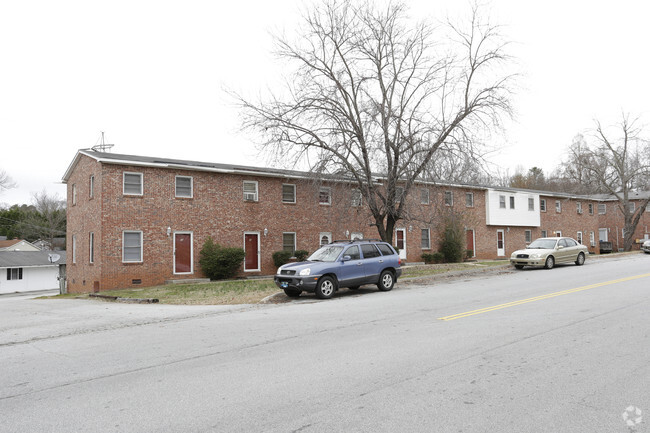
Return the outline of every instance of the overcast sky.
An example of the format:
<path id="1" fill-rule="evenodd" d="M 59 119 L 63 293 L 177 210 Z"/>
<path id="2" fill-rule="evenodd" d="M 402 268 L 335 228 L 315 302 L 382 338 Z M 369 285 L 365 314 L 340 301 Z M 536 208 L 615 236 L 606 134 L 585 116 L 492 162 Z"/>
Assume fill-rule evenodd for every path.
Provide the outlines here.
<path id="1" fill-rule="evenodd" d="M 237 132 L 238 114 L 222 91 L 224 87 L 253 93 L 266 87 L 272 77 L 282 73 L 282 66 L 272 59 L 270 32 L 291 31 L 303 2 L 297 0 L 205 1 L 158 1 L 27 0 L 2 2 L 0 8 L 0 170 L 5 170 L 19 186 L 0 195 L 0 205 L 30 203 L 32 193 L 44 189 L 65 198 L 65 186 L 59 183 L 78 149 L 96 146 L 103 130 L 115 153 L 121 153 L 264 166 L 267 158 L 257 153 L 251 137 Z M 650 2 L 638 0 L 599 1 L 549 0 L 542 2 L 492 0 L 491 16 L 504 26 L 523 75 L 514 101 L 516 119 L 492 144 L 504 147 L 493 160 L 504 169 L 538 166 L 550 173 L 574 136 L 591 128 L 596 117 L 606 124 L 618 121 L 623 111 L 649 120 L 650 83 L 649 32 Z M 452 15 L 468 9 L 468 3 L 449 0 L 406 0 L 414 17 Z"/>

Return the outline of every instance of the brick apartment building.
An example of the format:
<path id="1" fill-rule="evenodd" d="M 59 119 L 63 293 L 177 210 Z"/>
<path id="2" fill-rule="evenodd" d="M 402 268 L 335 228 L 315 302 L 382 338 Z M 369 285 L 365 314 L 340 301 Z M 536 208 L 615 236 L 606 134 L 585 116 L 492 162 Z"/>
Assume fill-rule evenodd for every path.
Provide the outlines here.
<path id="1" fill-rule="evenodd" d="M 336 239 L 378 237 L 370 215 L 354 187 L 343 179 L 317 179 L 305 172 L 117 154 L 80 149 L 62 179 L 67 185 L 67 275 L 69 292 L 85 292 L 161 284 L 168 280 L 203 278 L 198 262 L 200 249 L 209 236 L 219 244 L 244 248 L 246 256 L 241 271 L 242 276 L 270 275 L 275 272 L 272 253 L 284 249 L 313 251 L 323 244 Z M 414 186 L 408 198 L 408 218 L 397 223 L 394 242 L 406 262 L 419 262 L 423 253 L 437 251 L 441 220 L 446 217 L 461 218 L 466 231 L 467 247 L 479 259 L 505 258 L 531 240 L 543 236 L 571 236 L 588 246 L 591 253 L 599 253 L 599 239 L 613 241 L 615 248 L 622 247 L 621 233 L 622 219 L 615 202 L 605 197 L 590 197 L 506 188 L 459 185 L 445 185 L 422 182 Z M 650 212 L 646 208 L 634 238 L 647 238 Z"/>

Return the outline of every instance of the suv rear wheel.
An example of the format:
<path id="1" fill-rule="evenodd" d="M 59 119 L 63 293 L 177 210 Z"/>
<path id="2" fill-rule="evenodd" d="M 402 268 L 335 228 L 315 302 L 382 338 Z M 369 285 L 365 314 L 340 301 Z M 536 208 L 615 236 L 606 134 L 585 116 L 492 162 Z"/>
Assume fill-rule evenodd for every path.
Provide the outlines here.
<path id="1" fill-rule="evenodd" d="M 389 291 L 393 288 L 394 284 L 394 278 L 393 273 L 387 270 L 384 270 L 380 275 L 379 281 L 377 285 L 380 291 Z"/>
<path id="2" fill-rule="evenodd" d="M 334 281 L 331 277 L 325 276 L 319 280 L 317 285 L 315 291 L 316 296 L 321 299 L 328 299 L 332 297 L 336 289 L 336 285 Z"/>

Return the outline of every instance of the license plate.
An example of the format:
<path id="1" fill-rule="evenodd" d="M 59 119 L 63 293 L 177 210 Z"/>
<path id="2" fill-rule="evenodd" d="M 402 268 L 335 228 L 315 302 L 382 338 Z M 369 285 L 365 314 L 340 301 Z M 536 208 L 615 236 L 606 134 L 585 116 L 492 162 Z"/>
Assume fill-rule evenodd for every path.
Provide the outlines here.
<path id="1" fill-rule="evenodd" d="M 281 288 L 288 288 L 288 282 L 281 282 Z"/>

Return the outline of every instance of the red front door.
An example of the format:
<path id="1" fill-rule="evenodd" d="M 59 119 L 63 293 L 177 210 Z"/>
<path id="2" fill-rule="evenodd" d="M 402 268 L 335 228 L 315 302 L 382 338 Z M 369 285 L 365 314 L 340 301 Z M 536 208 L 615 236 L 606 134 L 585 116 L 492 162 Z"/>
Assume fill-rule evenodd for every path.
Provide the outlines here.
<path id="1" fill-rule="evenodd" d="M 472 253 L 471 257 L 474 257 L 475 253 L 474 252 L 474 231 L 470 229 L 466 230 L 466 249 Z"/>
<path id="2" fill-rule="evenodd" d="M 174 265 L 174 273 L 192 273 L 192 237 L 190 233 L 176 233 L 174 239 L 175 256 Z"/>
<path id="3" fill-rule="evenodd" d="M 246 233 L 245 236 L 245 263 L 244 270 L 247 271 L 255 270 L 259 270 L 259 235 L 256 233 Z"/>

